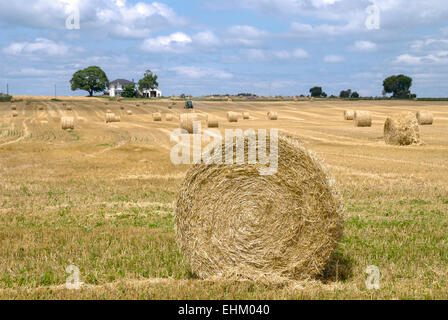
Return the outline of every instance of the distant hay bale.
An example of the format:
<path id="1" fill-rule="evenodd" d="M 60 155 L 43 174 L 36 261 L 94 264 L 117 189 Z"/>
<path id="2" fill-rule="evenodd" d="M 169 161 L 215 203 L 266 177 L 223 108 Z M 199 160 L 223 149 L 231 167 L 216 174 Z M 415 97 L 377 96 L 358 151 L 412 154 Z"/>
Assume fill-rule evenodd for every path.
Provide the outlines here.
<path id="1" fill-rule="evenodd" d="M 249 120 L 250 118 L 250 114 L 247 112 L 242 112 L 242 116 L 244 120 Z"/>
<path id="2" fill-rule="evenodd" d="M 152 115 L 153 121 L 157 121 L 156 122 L 162 121 L 162 114 L 159 112 L 154 113 Z"/>
<path id="3" fill-rule="evenodd" d="M 120 102 L 124 99 L 122 97 L 118 97 L 117 100 L 119 102 Z"/>
<path id="4" fill-rule="evenodd" d="M 434 121 L 433 113 L 428 111 L 418 111 L 416 115 L 418 122 L 419 125 L 432 125 Z"/>
<path id="5" fill-rule="evenodd" d="M 61 121 L 61 125 L 63 130 L 74 130 L 75 126 L 74 125 L 74 118 L 72 117 L 62 117 Z"/>
<path id="6" fill-rule="evenodd" d="M 65 104 L 65 109 L 68 111 L 72 111 L 73 110 L 72 106 Z"/>
<path id="7" fill-rule="evenodd" d="M 14 105 L 12 105 L 11 108 L 11 110 L 17 110 L 17 107 Z"/>
<path id="8" fill-rule="evenodd" d="M 239 114 L 235 112 L 227 112 L 227 117 L 228 121 L 232 123 L 233 122 L 238 122 Z"/>
<path id="9" fill-rule="evenodd" d="M 107 102 L 105 102 L 105 105 L 109 105 L 109 103 Z"/>
<path id="10" fill-rule="evenodd" d="M 116 115 L 115 116 L 113 120 L 113 122 L 121 122 L 121 117 Z"/>
<path id="11" fill-rule="evenodd" d="M 44 111 L 44 106 L 40 105 L 38 108 L 38 110 L 42 111 L 43 109 Z"/>
<path id="12" fill-rule="evenodd" d="M 229 97 L 227 100 L 229 102 L 233 102 L 233 99 Z"/>
<path id="13" fill-rule="evenodd" d="M 189 133 L 192 134 L 196 134 L 194 126 L 194 121 L 198 121 L 198 115 L 194 113 L 185 113 L 180 115 L 180 128 L 185 130 Z"/>
<path id="14" fill-rule="evenodd" d="M 404 112 L 395 114 L 388 117 L 385 123 L 384 128 L 384 138 L 386 143 L 392 145 L 409 145 L 416 144 L 420 143 L 420 131 L 419 127 L 418 122 L 414 114 L 410 112 Z"/>
<path id="15" fill-rule="evenodd" d="M 115 113 L 109 112 L 107 113 L 106 114 L 106 123 L 110 123 L 114 122 L 116 116 Z"/>
<path id="16" fill-rule="evenodd" d="M 127 115 L 133 115 L 133 111 L 131 110 L 127 110 Z"/>
<path id="17" fill-rule="evenodd" d="M 173 115 L 171 113 L 167 113 L 165 116 L 166 121 L 173 121 Z"/>
<path id="18" fill-rule="evenodd" d="M 210 128 L 218 128 L 219 126 L 219 121 L 215 116 L 209 115 L 207 117 L 207 127 Z"/>
<path id="19" fill-rule="evenodd" d="M 354 120 L 355 112 L 354 110 L 345 110 L 344 113 L 344 119 L 347 120 Z"/>
<path id="20" fill-rule="evenodd" d="M 355 111 L 354 118 L 354 123 L 356 127 L 371 127 L 372 125 L 372 116 L 370 111 Z"/>
<path id="21" fill-rule="evenodd" d="M 121 111 L 122 110 L 125 110 L 125 107 L 124 106 L 120 106 Z"/>
<path id="22" fill-rule="evenodd" d="M 31 105 L 31 101 L 30 100 L 26 100 L 25 105 L 27 106 Z"/>
<path id="23" fill-rule="evenodd" d="M 259 170 L 262 164 L 250 165 L 246 164 L 238 165 L 211 165 L 201 164 L 192 166 L 188 172 L 178 195 L 176 207 L 176 233 L 179 245 L 193 272 L 202 279 L 221 279 L 263 281 L 272 282 L 287 280 L 309 279 L 321 275 L 343 236 L 343 208 L 333 181 L 320 161 L 300 144 L 296 139 L 280 136 L 278 146 L 278 172 L 273 175 L 261 176 Z M 248 148 L 245 147 L 245 159 L 248 159 Z M 233 150 L 236 145 L 229 145 Z"/>
<path id="24" fill-rule="evenodd" d="M 278 120 L 278 113 L 274 111 L 271 111 L 267 113 L 268 119 L 269 120 L 274 120 L 272 121 Z"/>
<path id="25" fill-rule="evenodd" d="M 12 113 L 12 117 L 18 117 L 18 115 L 19 115 L 17 111 L 14 110 Z"/>
<path id="26" fill-rule="evenodd" d="M 111 109 L 107 109 L 106 113 L 112 113 L 112 110 Z"/>

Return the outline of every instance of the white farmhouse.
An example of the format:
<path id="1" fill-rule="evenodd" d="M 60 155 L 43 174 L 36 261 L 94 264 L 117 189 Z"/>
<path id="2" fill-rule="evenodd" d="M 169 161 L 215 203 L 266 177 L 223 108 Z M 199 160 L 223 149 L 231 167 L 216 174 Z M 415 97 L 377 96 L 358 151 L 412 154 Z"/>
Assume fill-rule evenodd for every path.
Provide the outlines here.
<path id="1" fill-rule="evenodd" d="M 124 87 L 129 85 L 133 85 L 136 84 L 132 81 L 130 81 L 123 79 L 118 79 L 111 82 L 110 82 L 108 91 L 110 96 L 113 97 L 121 96 L 122 92 L 124 91 Z M 162 97 L 162 91 L 157 88 L 146 90 L 142 92 L 139 91 L 140 94 L 147 98 L 158 98 Z"/>

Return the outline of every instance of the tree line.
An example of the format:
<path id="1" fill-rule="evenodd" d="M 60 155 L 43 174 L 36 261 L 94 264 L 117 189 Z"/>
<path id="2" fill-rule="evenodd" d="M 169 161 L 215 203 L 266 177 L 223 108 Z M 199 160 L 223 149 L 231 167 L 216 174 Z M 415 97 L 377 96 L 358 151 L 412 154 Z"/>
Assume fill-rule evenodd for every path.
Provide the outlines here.
<path id="1" fill-rule="evenodd" d="M 90 67 L 80 70 L 75 73 L 70 81 L 72 91 L 80 90 L 87 91 L 91 98 L 96 92 L 105 92 L 109 87 L 109 81 L 105 72 L 99 66 L 90 66 Z M 149 70 L 147 70 L 144 75 L 143 78 L 138 81 L 138 90 L 135 83 L 125 86 L 121 95 L 123 97 L 137 97 L 146 90 L 150 90 L 158 87 L 158 76 Z"/>

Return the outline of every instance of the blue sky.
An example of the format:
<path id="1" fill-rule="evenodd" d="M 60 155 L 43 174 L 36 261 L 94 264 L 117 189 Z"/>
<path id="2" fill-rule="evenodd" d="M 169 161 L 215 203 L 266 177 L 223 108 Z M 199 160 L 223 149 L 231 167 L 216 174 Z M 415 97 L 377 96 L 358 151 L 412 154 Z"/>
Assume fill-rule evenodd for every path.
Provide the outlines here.
<path id="1" fill-rule="evenodd" d="M 165 95 L 251 92 L 261 95 L 291 95 L 306 94 L 312 86 L 321 85 L 328 94 L 336 94 L 345 89 L 357 90 L 363 95 L 381 95 L 383 79 L 390 75 L 404 73 L 414 78 L 412 91 L 421 96 L 448 97 L 448 6 L 445 0 L 350 0 L 201 0 L 186 1 L 88 0 L 32 0 L 10 1 L 0 0 L 0 26 L 2 30 L 0 41 L 0 91 L 4 91 L 8 82 L 11 94 L 53 95 L 56 83 L 59 95 L 86 95 L 83 91 L 71 92 L 69 84 L 72 74 L 79 69 L 96 64 L 105 70 L 111 81 L 117 78 L 140 79 L 147 68 L 159 75 L 160 88 Z M 66 20 L 73 12 L 73 8 L 80 8 L 80 30 L 66 29 Z M 372 10 L 378 12 L 377 24 L 367 28 L 365 20 L 372 19 Z"/>

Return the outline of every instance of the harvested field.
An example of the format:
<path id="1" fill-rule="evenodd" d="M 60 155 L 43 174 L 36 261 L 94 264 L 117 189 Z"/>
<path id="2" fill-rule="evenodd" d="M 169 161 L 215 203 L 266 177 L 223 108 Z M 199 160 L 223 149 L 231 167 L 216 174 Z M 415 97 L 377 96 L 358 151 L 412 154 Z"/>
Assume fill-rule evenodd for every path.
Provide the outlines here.
<path id="1" fill-rule="evenodd" d="M 199 280 L 192 272 L 176 241 L 174 203 L 190 165 L 174 166 L 170 160 L 170 133 L 179 127 L 179 121 L 154 122 L 152 114 L 171 106 L 175 114 L 184 113 L 183 104 L 160 100 L 146 103 L 124 100 L 119 103 L 134 112 L 132 117 L 125 116 L 113 102 L 106 106 L 104 99 L 65 97 L 63 102 L 74 108 L 68 113 L 60 102 L 40 97 L 15 97 L 19 117 L 12 118 L 11 103 L 0 103 L 0 262 L 0 298 L 9 299 L 448 299 L 448 241 L 448 119 L 448 103 L 416 101 L 335 101 L 330 100 L 265 102 L 194 102 L 198 117 L 209 114 L 219 121 L 219 131 L 232 128 L 250 129 L 277 128 L 284 133 L 298 136 L 302 144 L 323 159 L 335 180 L 344 204 L 344 237 L 323 274 L 313 279 L 270 284 L 255 281 Z M 388 115 L 408 111 L 414 114 L 422 110 L 431 111 L 435 120 L 433 126 L 419 126 L 423 144 L 404 147 L 387 145 L 384 140 L 384 124 Z M 342 117 L 344 110 L 371 111 L 372 127 L 358 128 Z M 84 287 L 80 290 L 67 290 L 65 268 L 70 265 L 78 266 Z M 366 290 L 366 267 L 376 265 L 381 271 L 380 290 Z M 232 123 L 226 121 L 228 111 L 249 112 L 251 120 Z M 121 122 L 105 123 L 105 112 L 113 106 L 117 115 L 124 115 Z M 74 117 L 75 130 L 61 131 L 61 118 L 65 116 Z M 268 121 L 267 111 L 275 111 L 280 116 L 277 121 Z M 26 98 L 33 102 L 26 106 Z M 41 104 L 46 110 L 37 110 Z"/>

